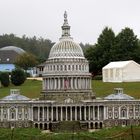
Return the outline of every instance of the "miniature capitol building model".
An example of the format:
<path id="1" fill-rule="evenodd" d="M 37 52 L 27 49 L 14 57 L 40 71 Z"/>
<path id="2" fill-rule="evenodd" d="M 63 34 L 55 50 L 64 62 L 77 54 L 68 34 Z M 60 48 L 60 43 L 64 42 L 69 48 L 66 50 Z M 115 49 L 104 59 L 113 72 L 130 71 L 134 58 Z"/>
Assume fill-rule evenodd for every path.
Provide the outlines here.
<path id="1" fill-rule="evenodd" d="M 79 128 L 84 130 L 91 129 L 99 129 L 105 127 L 133 125 L 139 125 L 140 121 L 140 100 L 137 100 L 132 97 L 127 95 L 123 93 L 123 89 L 119 88 L 116 88 L 114 93 L 104 98 L 100 99 L 96 99 L 94 93 L 91 88 L 91 75 L 89 72 L 89 67 L 88 62 L 84 56 L 83 52 L 80 46 L 74 42 L 72 37 L 70 35 L 70 27 L 68 23 L 67 17 L 67 13 L 65 11 L 64 16 L 64 23 L 62 27 L 62 35 L 58 43 L 55 44 L 51 49 L 48 60 L 46 61 L 44 70 L 43 74 L 43 78 L 42 91 L 39 99 L 30 99 L 24 96 L 20 95 L 20 91 L 16 89 L 11 90 L 11 94 L 5 97 L 0 100 L 0 127 L 10 128 L 17 127 L 33 127 L 38 128 L 44 130 L 58 130 L 63 123 L 64 122 L 78 122 Z"/>

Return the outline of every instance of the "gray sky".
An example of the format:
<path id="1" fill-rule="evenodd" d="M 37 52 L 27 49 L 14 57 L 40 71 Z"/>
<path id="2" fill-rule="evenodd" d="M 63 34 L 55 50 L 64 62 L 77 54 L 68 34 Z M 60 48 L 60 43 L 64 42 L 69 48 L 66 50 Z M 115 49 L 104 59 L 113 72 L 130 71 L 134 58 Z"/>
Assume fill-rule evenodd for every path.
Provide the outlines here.
<path id="1" fill-rule="evenodd" d="M 112 28 L 116 34 L 121 31 L 124 27 L 129 27 L 133 29 L 135 34 L 140 38 L 140 0 L 0 0 L 0 34 L 6 34 L 13 33 L 18 36 L 25 35 L 29 37 L 35 36 L 40 37 L 51 39 L 52 41 L 57 42 L 61 35 L 61 27 L 63 23 L 63 16 L 65 9 L 68 14 L 68 21 L 71 28 L 71 35 L 76 42 L 91 43 L 91 44 L 96 43 L 98 36 L 102 32 L 103 28 L 107 26 Z"/>

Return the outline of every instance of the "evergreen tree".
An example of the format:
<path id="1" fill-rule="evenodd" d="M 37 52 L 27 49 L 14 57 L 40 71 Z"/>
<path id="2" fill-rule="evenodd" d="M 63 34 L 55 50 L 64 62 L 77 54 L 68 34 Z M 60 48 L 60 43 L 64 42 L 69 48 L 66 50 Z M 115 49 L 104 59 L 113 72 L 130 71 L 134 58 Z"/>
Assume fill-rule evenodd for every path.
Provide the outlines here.
<path id="1" fill-rule="evenodd" d="M 9 76 L 10 75 L 6 72 L 1 72 L 0 75 L 0 79 L 1 83 L 4 87 L 8 87 L 10 83 Z"/>
<path id="2" fill-rule="evenodd" d="M 123 29 L 116 37 L 116 40 L 115 47 L 113 51 L 114 51 L 113 54 L 113 60 L 134 60 L 137 58 L 135 58 L 137 55 L 137 51 L 139 47 L 138 42 L 137 36 L 134 34 L 133 30 L 129 28 L 127 28 Z"/>
<path id="3" fill-rule="evenodd" d="M 14 70 L 11 72 L 11 83 L 15 85 L 15 86 L 19 86 L 19 85 L 23 84 L 26 79 L 26 75 L 25 72 L 21 69 L 18 68 Z"/>
<path id="4" fill-rule="evenodd" d="M 102 31 L 102 32 L 99 37 L 96 45 L 93 46 L 95 47 L 89 47 L 91 48 L 87 49 L 86 53 L 85 53 L 88 60 L 89 60 L 90 66 L 90 72 L 92 72 L 95 74 L 93 75 L 100 74 L 103 66 L 104 66 L 112 60 L 112 49 L 114 45 L 115 41 L 115 35 L 112 29 L 111 29 L 107 27 Z"/>

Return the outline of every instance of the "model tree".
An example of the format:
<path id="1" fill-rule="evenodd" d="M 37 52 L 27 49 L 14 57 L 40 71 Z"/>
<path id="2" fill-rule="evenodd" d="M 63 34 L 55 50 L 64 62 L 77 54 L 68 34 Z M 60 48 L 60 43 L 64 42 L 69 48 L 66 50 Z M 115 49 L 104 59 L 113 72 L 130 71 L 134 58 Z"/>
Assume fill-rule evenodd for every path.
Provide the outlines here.
<path id="1" fill-rule="evenodd" d="M 37 62 L 38 63 L 36 58 L 33 54 L 29 53 L 23 53 L 23 54 L 18 56 L 15 62 L 15 65 L 25 70 L 26 72 L 29 68 L 33 68 L 32 67 L 36 66 Z"/>
<path id="2" fill-rule="evenodd" d="M 14 70 L 11 72 L 11 83 L 15 85 L 15 86 L 19 86 L 19 85 L 23 84 L 26 79 L 26 77 L 25 72 L 21 69 L 18 68 Z"/>

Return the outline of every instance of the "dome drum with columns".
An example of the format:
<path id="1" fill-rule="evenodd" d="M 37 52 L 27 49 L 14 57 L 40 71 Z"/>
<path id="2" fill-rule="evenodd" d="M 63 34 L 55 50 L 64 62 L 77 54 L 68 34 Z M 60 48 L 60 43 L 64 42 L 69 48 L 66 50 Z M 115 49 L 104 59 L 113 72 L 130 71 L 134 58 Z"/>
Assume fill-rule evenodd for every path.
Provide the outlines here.
<path id="1" fill-rule="evenodd" d="M 65 11 L 64 16 L 64 23 L 62 27 L 62 37 L 61 37 L 59 42 L 54 45 L 51 49 L 48 60 L 46 62 L 43 75 L 43 90 L 41 95 L 41 99 L 47 99 L 51 100 L 64 101 L 66 97 L 67 98 L 71 98 L 76 102 L 82 100 L 91 98 L 93 95 L 91 88 L 91 75 L 89 72 L 89 67 L 88 62 L 84 56 L 83 51 L 80 45 L 76 44 L 70 36 L 70 26 L 68 25 L 67 14 Z"/>

